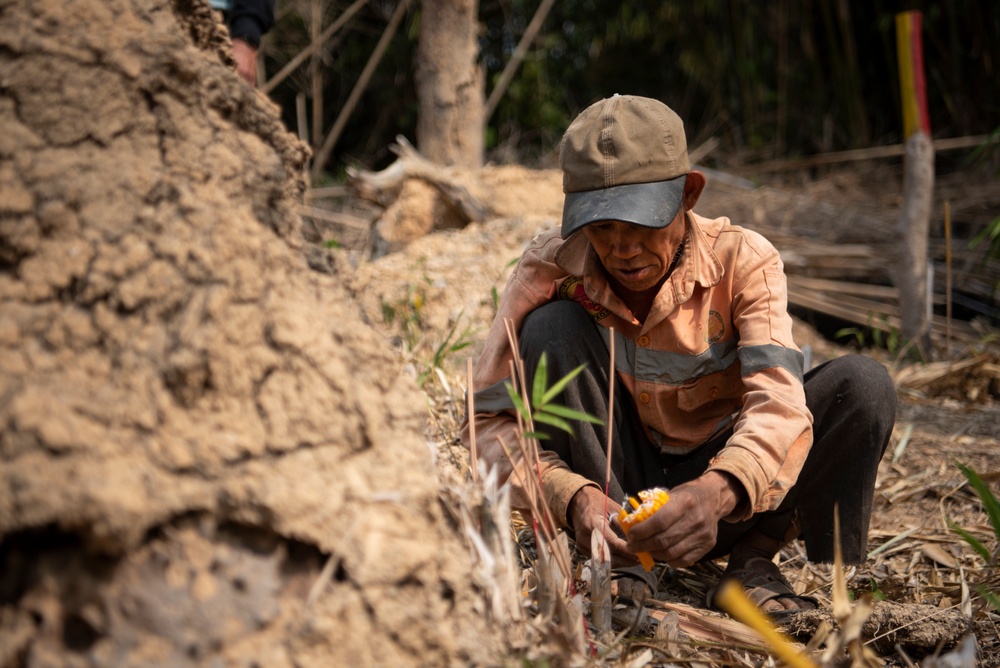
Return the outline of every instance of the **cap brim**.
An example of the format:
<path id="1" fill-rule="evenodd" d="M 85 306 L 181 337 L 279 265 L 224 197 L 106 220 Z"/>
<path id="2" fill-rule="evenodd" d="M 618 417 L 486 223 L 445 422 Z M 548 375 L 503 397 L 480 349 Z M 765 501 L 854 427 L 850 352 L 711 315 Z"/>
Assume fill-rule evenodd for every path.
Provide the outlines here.
<path id="1" fill-rule="evenodd" d="M 615 220 L 653 228 L 664 228 L 673 221 L 682 203 L 686 174 L 672 180 L 648 183 L 624 185 L 588 191 L 566 193 L 564 202 L 561 235 L 565 239 L 586 225 L 600 221 Z"/>

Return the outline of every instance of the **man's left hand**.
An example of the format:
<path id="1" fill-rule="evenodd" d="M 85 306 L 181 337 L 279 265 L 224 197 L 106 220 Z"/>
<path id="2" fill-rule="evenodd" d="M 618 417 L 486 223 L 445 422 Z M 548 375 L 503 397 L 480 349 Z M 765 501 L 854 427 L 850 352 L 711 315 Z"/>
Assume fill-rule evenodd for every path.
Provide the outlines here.
<path id="1" fill-rule="evenodd" d="M 743 494 L 742 486 L 732 476 L 716 471 L 710 471 L 695 479 L 670 490 L 670 499 L 651 517 L 630 528 L 628 536 L 628 547 L 635 552 L 649 552 L 656 559 L 676 568 L 689 566 L 697 561 L 715 546 L 719 521 L 733 511 Z"/>
<path id="2" fill-rule="evenodd" d="M 257 49 L 243 39 L 237 38 L 232 40 L 233 48 L 233 54 L 237 64 L 237 73 L 252 87 L 256 87 L 257 81 L 257 64 L 256 57 Z"/>

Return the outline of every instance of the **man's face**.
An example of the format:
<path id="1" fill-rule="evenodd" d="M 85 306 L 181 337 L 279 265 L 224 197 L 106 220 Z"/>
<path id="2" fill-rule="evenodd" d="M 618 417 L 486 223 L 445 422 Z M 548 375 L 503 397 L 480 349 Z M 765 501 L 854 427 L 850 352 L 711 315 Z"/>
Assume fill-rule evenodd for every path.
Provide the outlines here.
<path id="1" fill-rule="evenodd" d="M 671 224 L 663 228 L 649 228 L 619 221 L 598 221 L 583 228 L 584 232 L 611 278 L 622 287 L 632 292 L 643 292 L 659 286 L 667 271 L 684 234 L 683 206 Z"/>

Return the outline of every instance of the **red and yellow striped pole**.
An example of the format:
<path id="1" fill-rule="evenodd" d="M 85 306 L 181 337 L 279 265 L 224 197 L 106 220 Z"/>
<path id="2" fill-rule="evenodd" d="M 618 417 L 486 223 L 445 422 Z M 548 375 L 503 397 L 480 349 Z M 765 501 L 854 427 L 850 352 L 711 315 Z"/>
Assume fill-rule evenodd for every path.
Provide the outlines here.
<path id="1" fill-rule="evenodd" d="M 932 318 L 932 290 L 930 276 L 933 266 L 928 263 L 928 237 L 934 185 L 934 153 L 927 102 L 927 90 L 922 51 L 922 14 L 916 10 L 896 14 L 897 51 L 904 130 L 905 151 L 903 183 L 903 201 L 900 217 L 901 240 L 896 280 L 900 301 L 901 333 L 904 339 L 917 343 L 912 354 L 928 361 L 932 356 L 930 326 Z"/>
<path id="2" fill-rule="evenodd" d="M 904 140 L 919 131 L 930 136 L 930 123 L 927 104 L 922 45 L 922 14 L 918 11 L 908 11 L 896 14 L 897 53 L 901 87 L 901 96 L 904 126 Z"/>

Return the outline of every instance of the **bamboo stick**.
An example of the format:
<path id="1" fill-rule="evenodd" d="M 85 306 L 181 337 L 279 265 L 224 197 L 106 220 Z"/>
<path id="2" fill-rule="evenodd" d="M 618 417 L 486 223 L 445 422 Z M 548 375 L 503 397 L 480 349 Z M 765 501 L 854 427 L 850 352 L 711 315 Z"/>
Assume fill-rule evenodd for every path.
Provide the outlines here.
<path id="1" fill-rule="evenodd" d="M 367 86 L 409 6 L 409 0 L 401 0 L 397 6 L 371 57 L 366 65 L 339 114 L 332 128 L 324 140 L 322 145 L 318 150 L 314 159 L 312 169 L 312 177 L 315 181 L 322 171 L 334 146 L 363 92 Z"/>
<path id="2" fill-rule="evenodd" d="M 475 428 L 474 392 L 473 373 L 473 363 L 470 356 L 467 360 L 467 411 L 469 428 L 470 456 L 471 474 L 473 483 L 476 483 L 478 479 L 478 460 L 477 445 Z"/>
<path id="3" fill-rule="evenodd" d="M 747 166 L 740 171 L 749 175 L 765 172 L 790 171 L 815 166 L 845 162 L 878 159 L 905 155 L 905 144 L 894 144 L 885 146 L 879 146 L 835 152 L 830 152 L 797 159 L 767 161 Z M 962 137 L 939 139 L 932 141 L 933 148 L 937 152 L 965 149 L 979 146 L 985 143 L 997 143 L 997 137 L 990 135 L 975 135 Z"/>
<path id="4" fill-rule="evenodd" d="M 324 107 L 323 83 L 324 83 L 322 64 L 318 54 L 314 52 L 311 63 L 312 71 L 312 131 L 311 135 L 314 140 L 318 140 L 322 136 Z M 311 14 L 310 29 L 312 42 L 317 42 L 322 34 L 323 0 L 311 0 Z"/>
<path id="5" fill-rule="evenodd" d="M 339 30 L 366 4 L 368 0 L 356 0 L 343 14 L 320 35 L 320 39 L 313 42 L 286 64 L 272 79 L 261 85 L 260 90 L 267 95 L 271 91 L 303 62 L 308 58 Z"/>
<path id="6" fill-rule="evenodd" d="M 489 121 L 500 99 L 512 80 L 514 73 L 526 55 L 528 45 L 536 36 L 545 18 L 554 4 L 554 0 L 543 0 L 539 6 L 516 47 L 511 59 L 505 67 L 498 82 L 492 91 L 486 103 L 483 120 L 484 125 Z"/>
<path id="7" fill-rule="evenodd" d="M 304 205 L 300 205 L 296 209 L 300 216 L 337 224 L 348 227 L 365 230 L 369 229 L 371 225 L 371 221 L 357 217 Z"/>
<path id="8" fill-rule="evenodd" d="M 946 269 L 945 289 L 946 307 L 946 352 L 950 354 L 952 334 L 952 273 L 950 207 L 949 201 L 944 201 L 944 208 L 945 259 Z"/>

